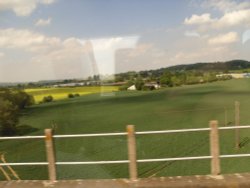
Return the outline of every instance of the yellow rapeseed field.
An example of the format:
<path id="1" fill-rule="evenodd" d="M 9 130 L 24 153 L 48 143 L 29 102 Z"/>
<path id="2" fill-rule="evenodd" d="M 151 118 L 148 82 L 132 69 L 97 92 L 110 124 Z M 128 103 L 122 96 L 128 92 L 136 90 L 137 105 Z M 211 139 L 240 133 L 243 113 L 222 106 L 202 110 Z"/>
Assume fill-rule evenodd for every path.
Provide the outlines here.
<path id="1" fill-rule="evenodd" d="M 47 96 L 51 95 L 52 96 L 54 100 L 59 100 L 68 98 L 68 94 L 73 93 L 71 94 L 88 95 L 86 94 L 100 93 L 105 92 L 105 93 L 109 92 L 118 91 L 118 87 L 112 86 L 87 86 L 85 87 L 70 87 L 52 88 L 37 88 L 25 89 L 25 91 L 34 97 L 36 103 L 38 103 L 42 101 L 45 96 Z"/>

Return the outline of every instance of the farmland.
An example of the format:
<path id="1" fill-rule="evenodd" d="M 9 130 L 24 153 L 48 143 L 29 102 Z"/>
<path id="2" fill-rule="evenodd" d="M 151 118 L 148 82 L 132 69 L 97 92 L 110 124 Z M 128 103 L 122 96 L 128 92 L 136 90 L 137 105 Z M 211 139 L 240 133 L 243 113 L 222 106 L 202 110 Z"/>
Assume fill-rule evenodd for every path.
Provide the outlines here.
<path id="1" fill-rule="evenodd" d="M 42 88 L 26 89 L 25 92 L 29 93 L 29 94 L 34 96 L 35 102 L 38 103 L 43 100 L 43 97 L 50 95 L 56 100 L 66 99 L 67 98 L 69 93 L 84 95 L 96 93 L 105 92 L 103 93 L 117 91 L 118 89 L 117 87 L 109 86 L 105 86 L 101 87 L 97 86 L 90 86 L 88 87 L 72 87 L 54 88 Z"/>
<path id="2" fill-rule="evenodd" d="M 135 125 L 137 131 L 174 129 L 207 127 L 210 120 L 215 119 L 219 121 L 220 126 L 232 125 L 234 121 L 234 101 L 239 100 L 241 112 L 241 124 L 249 124 L 250 88 L 250 79 L 242 79 L 171 88 L 154 91 L 115 92 L 114 96 L 103 96 L 98 93 L 65 100 L 60 100 L 49 103 L 35 105 L 25 110 L 20 121 L 20 125 L 30 126 L 34 128 L 29 135 L 42 135 L 45 128 L 55 127 L 55 134 L 69 134 L 115 132 L 125 131 L 126 125 L 131 124 Z M 208 131 L 198 133 L 182 133 L 167 135 L 137 135 L 137 154 L 139 159 L 209 155 Z M 83 138 L 69 138 L 65 139 L 57 138 L 55 142 L 57 161 L 84 161 L 107 160 L 127 160 L 127 148 L 125 135 L 115 137 Z M 139 177 L 204 174 L 210 174 L 209 160 L 196 160 L 198 161 L 163 162 L 139 164 Z M 58 173 L 59 179 L 101 178 L 128 178 L 128 169 L 127 164 L 113 164 L 111 165 L 94 165 L 58 166 Z M 13 141 L 1 141 L 0 151 L 4 152 L 8 162 L 37 162 L 46 160 L 43 140 L 27 140 Z M 238 152 L 234 150 L 234 136 L 233 131 L 224 131 L 220 133 L 221 154 L 249 153 L 250 144 L 246 143 Z M 222 159 L 222 173 L 241 172 L 250 171 L 250 158 Z M 31 166 L 29 167 L 13 167 L 22 179 L 47 179 L 47 167 Z M 243 130 L 241 134 L 241 140 L 249 138 L 250 130 Z"/>

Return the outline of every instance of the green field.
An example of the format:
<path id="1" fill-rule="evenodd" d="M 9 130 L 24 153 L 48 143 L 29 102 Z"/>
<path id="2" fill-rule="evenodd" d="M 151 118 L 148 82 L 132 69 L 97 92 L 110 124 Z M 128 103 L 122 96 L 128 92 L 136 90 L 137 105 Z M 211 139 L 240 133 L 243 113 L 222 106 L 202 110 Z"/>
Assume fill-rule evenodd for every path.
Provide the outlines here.
<path id="1" fill-rule="evenodd" d="M 38 103 L 42 101 L 44 96 L 52 95 L 54 100 L 59 100 L 68 98 L 68 94 L 72 93 L 73 94 L 85 95 L 90 94 L 104 92 L 102 93 L 117 91 L 118 89 L 118 87 L 110 86 L 101 86 L 103 87 L 97 86 L 85 86 L 83 87 L 69 87 L 51 88 L 39 88 L 29 89 L 25 89 L 25 93 L 26 92 L 34 96 L 35 102 Z"/>
<path id="2" fill-rule="evenodd" d="M 135 125 L 137 131 L 174 129 L 208 127 L 209 120 L 218 120 L 221 126 L 225 126 L 225 110 L 227 114 L 227 120 L 229 124 L 234 122 L 234 100 L 240 101 L 241 124 L 250 124 L 250 79 L 241 79 L 197 85 L 168 88 L 156 91 L 149 91 L 115 92 L 115 96 L 103 96 L 99 93 L 76 98 L 57 101 L 51 103 L 36 105 L 24 111 L 19 125 L 31 126 L 38 130 L 28 133 L 32 135 L 42 135 L 45 128 L 49 128 L 55 123 L 55 134 L 69 134 L 115 132 L 125 131 L 126 125 L 131 124 Z M 200 132 L 198 133 L 180 133 L 168 135 L 137 135 L 137 154 L 139 159 L 209 155 L 209 132 Z M 107 160 L 127 160 L 127 154 L 126 136 L 116 136 L 114 137 L 82 138 L 71 138 L 65 139 L 57 138 L 55 144 L 57 161 L 84 161 Z M 139 164 L 139 177 L 189 175 L 210 173 L 210 160 L 195 160 L 197 161 L 160 162 Z M 103 178 L 128 178 L 128 164 L 116 164 L 114 165 L 95 165 L 57 166 L 58 179 Z M 43 140 L 0 141 L 0 152 L 4 152 L 8 162 L 33 162 L 46 160 Z M 220 131 L 221 154 L 250 153 L 250 146 L 248 142 L 237 152 L 234 148 L 234 136 L 233 131 Z M 243 172 L 250 172 L 250 158 L 236 158 L 232 159 L 223 159 L 221 163 L 222 167 L 222 173 Z M 22 179 L 47 179 L 47 167 L 30 166 L 28 167 L 13 167 Z M 241 130 L 241 140 L 250 138 L 250 130 Z M 0 177 L 3 179 L 1 172 Z"/>

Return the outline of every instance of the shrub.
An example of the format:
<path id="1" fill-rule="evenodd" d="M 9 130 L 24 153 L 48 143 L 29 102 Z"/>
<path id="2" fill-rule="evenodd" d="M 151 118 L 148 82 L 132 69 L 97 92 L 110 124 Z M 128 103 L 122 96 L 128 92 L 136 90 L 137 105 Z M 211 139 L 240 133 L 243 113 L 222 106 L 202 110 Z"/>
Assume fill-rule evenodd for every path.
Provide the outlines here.
<path id="1" fill-rule="evenodd" d="M 43 99 L 44 104 L 45 103 L 54 101 L 53 100 L 53 96 L 49 95 L 50 96 L 45 96 Z"/>
<path id="2" fill-rule="evenodd" d="M 74 94 L 70 93 L 69 95 L 68 93 L 68 98 L 74 98 Z"/>

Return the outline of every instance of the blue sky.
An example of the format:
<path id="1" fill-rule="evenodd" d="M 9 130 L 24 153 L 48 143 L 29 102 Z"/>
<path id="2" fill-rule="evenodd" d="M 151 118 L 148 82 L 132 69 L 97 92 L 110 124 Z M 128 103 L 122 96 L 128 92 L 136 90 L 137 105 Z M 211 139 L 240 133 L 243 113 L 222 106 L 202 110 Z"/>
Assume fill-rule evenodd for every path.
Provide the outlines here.
<path id="1" fill-rule="evenodd" d="M 41 5 L 29 16 L 17 17 L 14 12 L 6 11 L 2 15 L 7 21 L 0 24 L 4 27 L 27 28 L 34 29 L 39 31 L 43 31 L 52 36 L 69 37 L 73 36 L 76 37 L 99 37 L 119 35 L 138 34 L 144 33 L 147 30 L 153 28 L 163 28 L 176 26 L 181 22 L 182 22 L 185 15 L 184 11 L 187 12 L 186 7 L 188 1 L 177 1 L 155 0 L 157 1 L 148 0 L 140 1 L 128 0 L 124 1 L 118 0 L 75 0 L 71 1 L 67 0 L 58 0 L 50 5 Z M 53 23 L 50 27 L 40 28 L 34 27 L 34 23 L 37 19 L 49 17 L 53 18 Z M 173 17 L 176 13 L 177 8 L 180 16 Z"/>
<path id="2" fill-rule="evenodd" d="M 237 0 L 144 0 L 21 0 L 0 0 L 0 82 L 33 81 L 52 79 L 77 78 L 83 78 L 98 73 L 104 75 L 135 70 L 154 69 L 179 64 L 185 64 L 199 62 L 223 61 L 233 59 L 243 59 L 250 60 L 249 50 L 250 8 L 250 2 Z"/>

